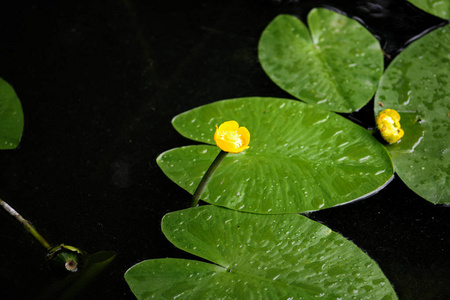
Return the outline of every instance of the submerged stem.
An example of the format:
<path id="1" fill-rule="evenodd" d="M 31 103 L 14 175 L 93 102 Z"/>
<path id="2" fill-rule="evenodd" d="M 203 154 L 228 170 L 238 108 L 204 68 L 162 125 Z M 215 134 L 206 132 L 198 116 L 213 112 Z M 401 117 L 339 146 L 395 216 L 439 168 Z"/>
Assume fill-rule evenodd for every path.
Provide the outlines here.
<path id="1" fill-rule="evenodd" d="M 7 203 L 4 200 L 0 199 L 0 204 L 7 212 L 18 220 L 24 226 L 26 230 L 36 238 L 40 243 L 40 244 L 48 250 L 51 248 L 50 244 L 43 238 L 31 224 L 28 220 L 24 219 L 18 212 Z"/>
<path id="2" fill-rule="evenodd" d="M 221 150 L 206 172 L 198 186 L 194 194 L 192 199 L 191 206 L 192 207 L 198 206 L 198 204 L 200 197 L 207 185 L 209 181 L 213 175 L 220 164 L 226 156 L 229 153 L 222 150 Z"/>

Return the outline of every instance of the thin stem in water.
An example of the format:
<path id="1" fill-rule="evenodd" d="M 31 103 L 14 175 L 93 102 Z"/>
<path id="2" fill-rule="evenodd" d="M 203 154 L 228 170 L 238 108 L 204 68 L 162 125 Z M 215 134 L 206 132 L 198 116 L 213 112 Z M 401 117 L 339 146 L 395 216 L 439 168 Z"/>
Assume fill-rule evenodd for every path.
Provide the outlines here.
<path id="1" fill-rule="evenodd" d="M 0 200 L 0 206 L 2 206 L 8 213 L 14 217 L 21 223 L 29 233 L 33 235 L 40 243 L 40 244 L 48 250 L 51 248 L 50 244 L 43 238 L 31 224 L 28 220 L 24 219 L 18 212 L 7 203 L 1 199 Z"/>
<path id="2" fill-rule="evenodd" d="M 191 204 L 191 207 L 195 207 L 199 205 L 198 204 L 200 197 L 207 185 L 209 181 L 212 177 L 218 167 L 228 153 L 222 150 L 220 152 L 212 163 L 199 184 L 193 196 Z"/>

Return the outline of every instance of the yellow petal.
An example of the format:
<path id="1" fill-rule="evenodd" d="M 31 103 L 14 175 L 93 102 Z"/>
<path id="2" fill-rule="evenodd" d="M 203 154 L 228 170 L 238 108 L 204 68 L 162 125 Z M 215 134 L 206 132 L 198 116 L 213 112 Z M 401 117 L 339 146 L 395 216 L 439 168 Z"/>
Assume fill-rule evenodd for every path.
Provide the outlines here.
<path id="1" fill-rule="evenodd" d="M 250 134 L 248 130 L 244 127 L 239 127 L 239 125 L 235 120 L 225 122 L 218 127 L 216 125 L 216 131 L 214 135 L 214 139 L 217 145 L 221 150 L 232 153 L 238 153 L 244 150 L 249 148 Z"/>
<path id="2" fill-rule="evenodd" d="M 239 127 L 239 124 L 235 121 L 231 120 L 233 121 L 228 121 L 223 123 L 219 126 L 219 130 L 222 131 L 237 131 Z"/>

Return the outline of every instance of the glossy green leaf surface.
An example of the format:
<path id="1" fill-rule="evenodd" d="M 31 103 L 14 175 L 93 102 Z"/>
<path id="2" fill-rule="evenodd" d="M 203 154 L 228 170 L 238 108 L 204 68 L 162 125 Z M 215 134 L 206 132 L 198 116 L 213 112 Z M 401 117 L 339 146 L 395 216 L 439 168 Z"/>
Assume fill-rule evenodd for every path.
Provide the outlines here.
<path id="1" fill-rule="evenodd" d="M 21 105 L 19 100 L 16 94 L 11 86 L 7 82 L 0 78 L 0 149 L 13 149 L 17 147 L 20 141 L 22 135 L 23 127 L 23 114 Z"/>
<path id="2" fill-rule="evenodd" d="M 399 143 L 386 146 L 392 157 L 395 170 L 406 185 L 422 197 L 433 203 L 450 203 L 450 80 L 450 25 L 431 32 L 411 44 L 391 63 L 382 79 L 376 96 L 375 107 L 375 114 L 386 108 L 396 109 L 401 115 L 400 124 L 406 133 Z M 379 106 L 379 102 L 383 103 L 384 107 Z"/>
<path id="3" fill-rule="evenodd" d="M 313 103 L 325 109 L 340 112 L 352 112 L 364 106 L 373 96 L 383 71 L 383 61 L 382 52 L 378 41 L 358 22 L 335 12 L 321 8 L 315 8 L 308 14 L 308 22 L 309 30 L 298 18 L 288 15 L 280 15 L 271 22 L 264 31 L 259 41 L 259 60 L 267 75 L 281 88 L 295 97 L 309 103 Z"/>
<path id="4" fill-rule="evenodd" d="M 191 146 L 173 149 L 161 154 L 157 160 L 158 165 L 168 177 L 190 193 L 194 192 L 204 174 L 220 150 L 215 144 L 213 138 L 215 126 L 229 120 L 235 120 L 250 131 L 250 148 L 239 154 L 228 154 L 215 173 L 201 197 L 206 202 L 239 210 L 260 213 L 278 213 L 301 212 L 317 210 L 348 202 L 371 193 L 386 184 L 393 175 L 392 163 L 384 147 L 363 128 L 334 113 L 295 100 L 253 97 L 219 101 L 183 113 L 173 118 L 173 124 L 177 131 L 188 138 L 215 146 L 201 145 Z"/>
<path id="5" fill-rule="evenodd" d="M 311 299 L 315 298 L 332 299 L 397 299 L 392 287 L 377 264 L 355 245 L 327 227 L 298 214 L 276 215 L 260 215 L 235 211 L 213 206 L 203 206 L 166 214 L 162 222 L 162 228 L 165 235 L 176 247 L 210 261 L 214 264 L 189 260 L 171 259 L 148 260 L 134 266 L 126 272 L 125 278 L 131 289 L 138 299 Z"/>
<path id="6" fill-rule="evenodd" d="M 415 6 L 428 13 L 441 18 L 444 19 L 450 19 L 450 1 L 448 0 L 406 0 Z"/>

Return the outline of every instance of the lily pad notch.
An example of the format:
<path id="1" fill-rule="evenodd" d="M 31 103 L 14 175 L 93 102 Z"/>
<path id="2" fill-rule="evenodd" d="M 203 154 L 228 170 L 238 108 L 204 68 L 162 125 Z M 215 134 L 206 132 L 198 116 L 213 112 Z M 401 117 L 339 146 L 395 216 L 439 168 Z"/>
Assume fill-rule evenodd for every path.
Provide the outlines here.
<path id="1" fill-rule="evenodd" d="M 355 111 L 367 104 L 374 94 L 378 83 L 383 73 L 383 54 L 378 40 L 365 28 L 355 20 L 324 8 L 315 8 L 307 15 L 308 27 L 297 18 L 290 15 L 279 15 L 267 26 L 260 38 L 258 49 L 258 54 L 261 65 L 268 76 L 281 88 L 296 98 L 332 111 L 348 113 Z"/>
<path id="2" fill-rule="evenodd" d="M 329 299 L 357 297 L 363 299 L 398 299 L 391 285 L 377 264 L 354 244 L 325 226 L 298 214 L 268 215 L 246 213 L 208 205 L 169 213 L 162 219 L 162 229 L 167 239 L 180 249 L 209 261 L 212 263 L 183 259 L 157 259 L 144 261 L 130 268 L 125 274 L 125 278 L 131 289 L 138 299 L 148 299 L 154 297 L 161 299 L 173 299 L 179 297 L 186 299 L 205 299 L 207 295 L 213 295 L 217 299 L 294 299 L 323 297 Z"/>
<path id="3" fill-rule="evenodd" d="M 158 165 L 170 179 L 192 194 L 212 162 L 220 151 L 213 140 L 215 125 L 220 124 L 227 120 L 236 120 L 252 133 L 251 147 L 240 154 L 230 154 L 224 159 L 201 196 L 208 203 L 242 211 L 270 214 L 281 213 L 295 213 L 319 210 L 352 201 L 372 193 L 385 185 L 392 178 L 393 172 L 392 162 L 386 150 L 367 130 L 336 114 L 295 100 L 257 97 L 224 100 L 205 105 L 180 114 L 173 119 L 174 128 L 182 135 L 205 145 L 187 146 L 166 151 L 157 158 Z"/>

